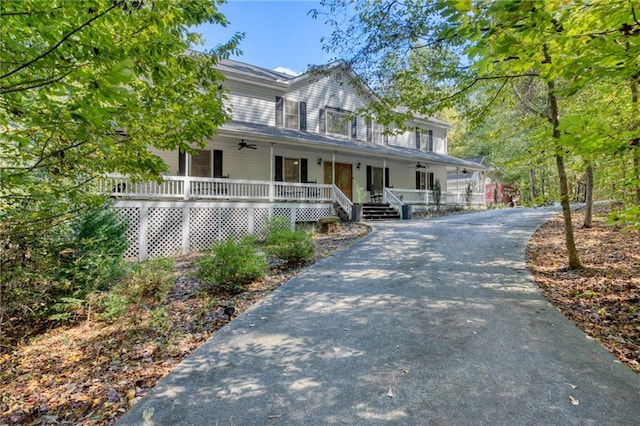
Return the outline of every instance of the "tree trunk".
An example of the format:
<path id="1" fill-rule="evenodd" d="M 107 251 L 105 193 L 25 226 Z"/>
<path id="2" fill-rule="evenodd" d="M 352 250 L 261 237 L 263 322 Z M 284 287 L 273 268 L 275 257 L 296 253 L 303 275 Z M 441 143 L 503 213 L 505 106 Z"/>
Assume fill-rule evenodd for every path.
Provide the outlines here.
<path id="1" fill-rule="evenodd" d="M 637 128 L 638 126 L 637 119 L 638 121 L 639 101 L 639 89 L 638 87 L 640 79 L 640 74 L 635 74 L 631 79 L 632 109 L 633 116 L 632 119 L 632 128 Z M 640 180 L 640 138 L 634 138 L 631 143 L 633 159 L 633 172 L 636 178 Z M 635 200 L 636 204 L 640 204 L 640 184 L 637 184 L 635 190 Z"/>
<path id="2" fill-rule="evenodd" d="M 586 228 L 592 228 L 593 202 L 593 166 L 591 162 L 587 162 L 587 165 L 585 173 L 585 183 L 586 187 L 585 192 L 585 207 L 583 227 Z"/>
<path id="3" fill-rule="evenodd" d="M 567 176 L 564 161 L 563 150 L 560 141 L 561 134 L 559 128 L 559 115 L 557 99 L 555 95 L 555 80 L 551 79 L 547 84 L 547 91 L 550 115 L 549 119 L 552 125 L 552 136 L 555 143 L 555 156 L 559 179 L 561 205 L 563 214 L 565 233 L 565 241 L 569 264 L 569 269 L 580 269 L 582 266 L 580 261 L 575 243 L 572 221 Z M 548 46 L 545 44 L 543 48 L 545 58 L 545 62 L 551 63 L 551 58 L 548 52 Z"/>
<path id="4" fill-rule="evenodd" d="M 533 202 L 536 198 L 536 189 L 535 185 L 536 173 L 535 169 L 530 169 L 529 175 L 530 181 L 530 197 Z"/>

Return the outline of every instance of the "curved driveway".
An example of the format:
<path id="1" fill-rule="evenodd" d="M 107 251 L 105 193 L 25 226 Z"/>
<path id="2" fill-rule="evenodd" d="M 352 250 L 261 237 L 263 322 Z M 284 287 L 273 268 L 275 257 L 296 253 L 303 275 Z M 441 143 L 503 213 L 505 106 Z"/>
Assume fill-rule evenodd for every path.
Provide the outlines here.
<path id="1" fill-rule="evenodd" d="M 424 220 L 376 223 L 372 235 L 330 258 L 317 263 L 232 322 L 196 351 L 120 420 L 120 424 L 277 425 L 636 425 L 640 423 L 640 378 L 579 331 L 541 296 L 524 266 L 525 242 L 538 226 L 558 212 L 549 210 L 510 209 Z"/>

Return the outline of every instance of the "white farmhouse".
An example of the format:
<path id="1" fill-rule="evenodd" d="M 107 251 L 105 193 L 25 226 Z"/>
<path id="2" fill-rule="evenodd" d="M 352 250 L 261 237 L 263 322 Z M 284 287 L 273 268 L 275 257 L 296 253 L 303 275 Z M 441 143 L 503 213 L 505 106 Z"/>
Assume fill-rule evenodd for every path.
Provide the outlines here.
<path id="1" fill-rule="evenodd" d="M 283 216 L 291 219 L 291 223 L 317 220 L 323 216 L 338 214 L 347 219 L 368 220 L 406 216 L 413 211 L 428 210 L 438 204 L 463 203 L 457 195 L 447 193 L 447 170 L 483 170 L 484 166 L 447 155 L 447 123 L 431 118 L 417 118 L 407 124 L 408 131 L 387 135 L 380 124 L 357 115 L 357 111 L 369 104 L 375 95 L 365 88 L 356 87 L 354 74 L 340 61 L 329 65 L 323 71 L 293 76 L 231 60 L 221 60 L 218 67 L 226 78 L 223 88 L 226 106 L 231 110 L 232 121 L 221 127 L 215 137 L 193 155 L 176 151 L 154 151 L 170 166 L 162 184 L 134 183 L 121 176 L 111 176 L 104 185 L 118 200 L 117 205 L 141 233 L 146 228 L 146 236 L 141 237 L 130 255 L 141 258 L 199 250 L 209 246 L 214 240 L 247 232 L 256 232 L 273 216 Z M 364 205 L 361 218 L 355 205 Z M 435 191 L 438 182 L 441 191 Z M 478 202 L 484 199 L 480 192 Z"/>

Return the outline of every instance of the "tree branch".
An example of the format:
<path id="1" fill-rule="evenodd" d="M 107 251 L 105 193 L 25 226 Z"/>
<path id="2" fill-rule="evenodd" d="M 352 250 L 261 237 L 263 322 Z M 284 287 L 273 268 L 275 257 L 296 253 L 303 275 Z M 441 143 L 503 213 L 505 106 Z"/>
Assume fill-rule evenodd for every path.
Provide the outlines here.
<path id="1" fill-rule="evenodd" d="M 125 1 L 119 1 L 103 12 L 95 16 L 65 35 L 65 36 L 50 48 L 46 51 L 29 61 L 1 76 L 0 75 L 0 80 L 8 77 L 32 65 L 36 62 L 52 53 L 54 51 L 73 35 L 88 26 L 93 22 L 102 17 L 108 13 L 112 10 L 121 6 Z"/>

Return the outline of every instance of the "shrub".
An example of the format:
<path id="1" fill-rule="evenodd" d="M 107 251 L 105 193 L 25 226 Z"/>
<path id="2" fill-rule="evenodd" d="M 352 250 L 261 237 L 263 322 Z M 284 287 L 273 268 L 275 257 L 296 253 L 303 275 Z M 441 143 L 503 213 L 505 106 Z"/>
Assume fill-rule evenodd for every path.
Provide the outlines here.
<path id="1" fill-rule="evenodd" d="M 280 228 L 271 232 L 265 240 L 265 250 L 271 255 L 282 260 L 286 263 L 298 263 L 312 259 L 314 254 L 314 248 L 311 234 L 301 231 Z"/>
<path id="2" fill-rule="evenodd" d="M 129 273 L 114 289 L 115 294 L 126 298 L 133 303 L 145 303 L 150 304 L 159 303 L 163 303 L 167 298 L 175 279 L 173 274 L 174 270 L 174 262 L 170 259 L 151 259 L 140 264 L 134 265 L 132 269 Z"/>
<path id="3" fill-rule="evenodd" d="M 98 209 L 80 216 L 65 226 L 58 227 L 59 237 L 58 241 L 50 241 L 45 255 L 41 257 L 35 273 L 40 274 L 39 285 L 46 288 L 46 300 L 39 315 L 45 316 L 52 320 L 64 320 L 75 319 L 80 313 L 91 317 L 92 303 L 95 298 L 90 297 L 93 293 L 110 289 L 124 276 L 127 270 L 127 262 L 122 258 L 128 244 L 126 236 L 127 224 L 121 221 L 117 214 L 106 204 Z"/>
<path id="4" fill-rule="evenodd" d="M 234 294 L 243 291 L 248 283 L 265 275 L 267 268 L 267 262 L 264 254 L 257 251 L 255 247 L 256 242 L 254 237 L 244 237 L 238 243 L 231 236 L 224 241 L 215 244 L 207 255 L 201 258 L 196 265 L 196 277 L 203 281 L 215 284 L 215 289 Z"/>

